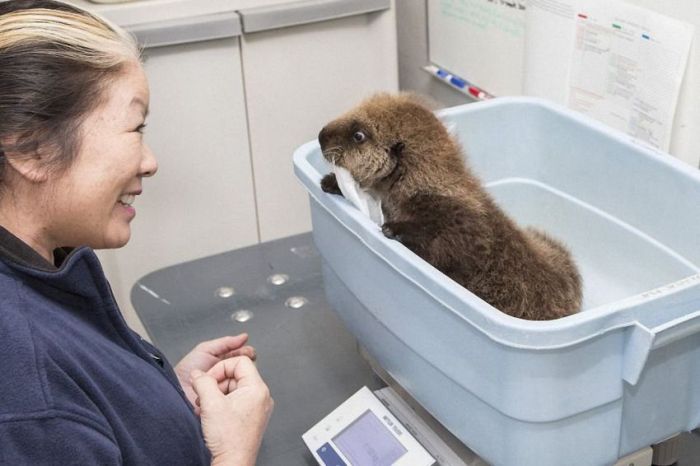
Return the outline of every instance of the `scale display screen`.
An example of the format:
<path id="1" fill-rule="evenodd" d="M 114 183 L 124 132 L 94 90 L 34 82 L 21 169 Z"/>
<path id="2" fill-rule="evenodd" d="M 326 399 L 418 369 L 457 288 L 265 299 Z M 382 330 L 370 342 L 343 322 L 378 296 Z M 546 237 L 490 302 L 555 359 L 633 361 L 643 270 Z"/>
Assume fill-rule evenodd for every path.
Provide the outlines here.
<path id="1" fill-rule="evenodd" d="M 367 387 L 363 387 L 301 436 L 320 466 L 432 466 L 436 461 L 374 394 Z"/>
<path id="2" fill-rule="evenodd" d="M 347 427 L 339 434 L 332 438 L 332 440 L 345 457 L 354 465 L 391 466 L 408 451 L 374 414 L 369 409 Z"/>

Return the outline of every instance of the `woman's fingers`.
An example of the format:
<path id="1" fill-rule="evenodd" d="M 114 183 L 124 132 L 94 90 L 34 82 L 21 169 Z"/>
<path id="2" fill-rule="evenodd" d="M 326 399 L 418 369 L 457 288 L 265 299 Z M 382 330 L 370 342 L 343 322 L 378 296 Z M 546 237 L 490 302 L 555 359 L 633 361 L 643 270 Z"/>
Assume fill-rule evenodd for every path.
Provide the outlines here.
<path id="1" fill-rule="evenodd" d="M 235 350 L 231 351 L 225 355 L 222 359 L 226 359 L 235 357 L 240 356 L 245 356 L 254 361 L 256 360 L 257 356 L 255 348 L 249 345 L 245 345 Z"/>
<path id="2" fill-rule="evenodd" d="M 241 385 L 252 385 L 258 383 L 264 383 L 257 370 L 254 364 L 248 357 L 242 356 L 239 357 L 227 359 L 218 363 L 206 373 L 198 370 L 191 371 L 191 381 L 193 388 L 198 396 L 195 400 L 195 405 L 200 408 L 202 399 L 214 399 L 214 390 L 219 394 L 226 395 L 233 392 Z"/>
<path id="3" fill-rule="evenodd" d="M 240 349 L 248 341 L 248 334 L 243 333 L 235 336 L 227 336 L 211 340 L 205 341 L 197 345 L 197 349 L 208 353 L 217 357 L 221 357 L 230 352 Z"/>
<path id="4" fill-rule="evenodd" d="M 210 375 L 198 370 L 194 370 L 191 374 L 191 382 L 194 390 L 198 396 L 197 405 L 201 406 L 202 403 L 206 403 L 209 400 L 214 400 L 223 395 L 219 388 L 216 379 Z"/>
<path id="5" fill-rule="evenodd" d="M 232 392 L 237 388 L 237 384 L 235 380 L 231 379 L 227 379 L 222 381 L 218 382 L 218 386 L 220 390 L 223 394 L 228 394 Z"/>
<path id="6" fill-rule="evenodd" d="M 227 380 L 233 380 L 236 384 L 236 388 L 242 386 L 264 383 L 251 359 L 245 356 L 239 356 L 221 361 L 216 364 L 208 371 L 208 375 L 212 376 L 219 384 Z"/>

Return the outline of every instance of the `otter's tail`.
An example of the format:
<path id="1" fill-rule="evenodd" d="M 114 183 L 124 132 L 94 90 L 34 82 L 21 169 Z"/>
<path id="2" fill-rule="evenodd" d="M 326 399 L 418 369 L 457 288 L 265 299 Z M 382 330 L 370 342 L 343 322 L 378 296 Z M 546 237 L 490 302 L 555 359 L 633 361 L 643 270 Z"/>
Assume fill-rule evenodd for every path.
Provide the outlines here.
<path id="1" fill-rule="evenodd" d="M 527 236 L 540 255 L 551 268 L 553 276 L 552 279 L 560 283 L 561 287 L 556 287 L 565 291 L 560 298 L 561 304 L 568 308 L 567 314 L 575 313 L 580 309 L 582 302 L 582 280 L 580 274 L 571 254 L 567 248 L 561 243 L 543 232 L 528 227 L 525 232 Z"/>

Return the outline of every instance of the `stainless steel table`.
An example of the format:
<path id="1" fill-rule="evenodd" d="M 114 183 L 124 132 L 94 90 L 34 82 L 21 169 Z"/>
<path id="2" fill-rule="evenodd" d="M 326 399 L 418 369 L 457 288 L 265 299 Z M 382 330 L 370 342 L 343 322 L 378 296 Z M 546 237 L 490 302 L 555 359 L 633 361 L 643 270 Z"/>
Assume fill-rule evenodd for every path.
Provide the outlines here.
<path id="1" fill-rule="evenodd" d="M 163 269 L 145 276 L 133 287 L 131 297 L 133 305 L 155 344 L 174 364 L 200 341 L 221 336 L 247 332 L 258 353 L 258 368 L 269 386 L 275 401 L 275 409 L 263 441 L 258 461 L 259 466 L 291 466 L 316 464 L 300 437 L 303 433 L 364 385 L 376 390 L 384 385 L 357 351 L 356 343 L 325 300 L 321 275 L 321 259 L 312 242 L 310 234 L 303 234 L 232 251 Z M 679 466 L 700 466 L 700 440 L 697 435 L 688 433 L 682 436 Z"/>

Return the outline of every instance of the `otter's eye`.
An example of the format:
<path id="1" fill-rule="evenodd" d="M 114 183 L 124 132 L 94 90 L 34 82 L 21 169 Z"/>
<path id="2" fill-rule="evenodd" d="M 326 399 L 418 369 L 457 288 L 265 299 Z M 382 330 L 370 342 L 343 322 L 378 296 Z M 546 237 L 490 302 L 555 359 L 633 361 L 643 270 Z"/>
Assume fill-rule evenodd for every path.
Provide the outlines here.
<path id="1" fill-rule="evenodd" d="M 366 136 L 363 132 L 359 131 L 358 131 L 353 134 L 353 139 L 356 143 L 360 143 L 366 140 Z"/>

